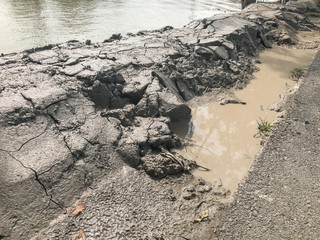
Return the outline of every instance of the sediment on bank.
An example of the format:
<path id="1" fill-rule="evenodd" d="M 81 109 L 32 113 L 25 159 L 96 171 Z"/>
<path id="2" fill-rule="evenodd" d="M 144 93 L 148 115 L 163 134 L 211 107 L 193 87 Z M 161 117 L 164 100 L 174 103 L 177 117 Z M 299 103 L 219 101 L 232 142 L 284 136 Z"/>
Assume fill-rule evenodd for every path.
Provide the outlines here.
<path id="1" fill-rule="evenodd" d="M 284 7 L 279 5 L 263 4 L 253 6 L 238 14 L 221 15 L 192 22 L 180 29 L 169 27 L 153 31 L 143 31 L 125 36 L 115 35 L 101 43 L 70 41 L 56 45 L 51 45 L 15 54 L 9 54 L 0 58 L 0 147 L 0 179 L 3 190 L 0 194 L 1 205 L 0 236 L 9 239 L 27 239 L 44 237 L 37 232 L 51 224 L 45 233 L 48 239 L 62 239 L 75 232 L 80 225 L 87 231 L 100 234 L 98 238 L 108 239 L 104 229 L 95 229 L 95 223 L 85 225 L 93 217 L 83 214 L 85 221 L 74 226 L 76 220 L 51 221 L 80 198 L 89 200 L 93 212 L 96 205 L 104 213 L 102 202 L 108 196 L 115 196 L 114 202 L 120 201 L 130 183 L 137 183 L 131 197 L 124 198 L 122 208 L 140 202 L 138 189 L 147 186 L 144 171 L 154 179 L 188 172 L 193 163 L 175 154 L 172 149 L 181 146 L 181 140 L 170 132 L 169 122 L 190 117 L 190 109 L 185 102 L 215 88 L 244 88 L 255 68 L 251 57 L 258 55 L 259 50 L 270 47 L 272 42 L 295 44 L 294 31 L 316 28 L 301 10 L 301 5 Z M 213 189 L 201 182 L 181 191 L 185 183 L 172 179 L 174 186 L 166 188 L 161 181 L 148 182 L 150 190 L 160 191 L 176 189 L 178 195 L 169 200 L 163 197 L 157 203 L 151 199 L 145 200 L 159 211 L 163 207 L 167 216 L 162 218 L 171 224 L 161 224 L 162 233 L 150 233 L 150 229 L 157 227 L 160 220 L 151 207 L 143 213 L 137 213 L 138 218 L 142 214 L 150 216 L 144 220 L 143 229 L 135 225 L 128 231 L 121 216 L 112 223 L 112 213 L 101 214 L 110 221 L 109 232 L 118 229 L 117 237 L 127 237 L 135 230 L 137 238 L 174 236 L 181 236 L 185 222 L 202 213 L 206 207 L 223 208 L 228 193 L 219 184 Z M 208 222 L 195 227 L 189 226 L 194 230 L 185 235 L 190 238 L 208 230 Z M 178 202 L 185 206 L 185 220 L 175 215 Z M 202 199 L 215 199 L 218 194 L 219 199 L 210 205 L 199 206 L 194 213 L 194 207 L 199 205 Z M 120 206 L 110 202 L 108 208 L 114 212 Z M 93 196 L 100 195 L 97 199 L 82 194 L 90 191 Z M 132 221 L 132 215 L 126 215 L 127 221 Z M 141 191 L 142 196 L 147 196 L 149 191 Z M 212 209 L 210 217 L 215 218 L 216 214 Z M 109 182 L 110 192 L 102 190 L 108 187 Z M 137 169 L 132 171 L 126 164 Z M 215 230 L 209 229 L 211 235 Z M 174 223 L 177 229 L 172 229 Z"/>

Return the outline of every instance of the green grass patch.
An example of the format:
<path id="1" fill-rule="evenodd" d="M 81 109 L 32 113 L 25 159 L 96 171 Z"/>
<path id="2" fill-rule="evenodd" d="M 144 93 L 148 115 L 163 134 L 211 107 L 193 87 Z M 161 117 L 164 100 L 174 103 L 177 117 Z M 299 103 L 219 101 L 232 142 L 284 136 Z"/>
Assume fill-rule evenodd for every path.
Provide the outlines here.
<path id="1" fill-rule="evenodd" d="M 254 135 L 255 138 L 261 138 L 260 145 L 264 145 L 264 144 L 268 137 L 273 136 L 273 125 L 269 122 L 266 120 L 262 120 L 264 119 L 259 118 L 259 121 L 257 121 L 258 127 L 257 125 L 258 131 L 259 132 Z"/>
<path id="2" fill-rule="evenodd" d="M 259 132 L 264 133 L 264 134 L 271 131 L 273 127 L 273 125 L 269 122 L 260 118 L 260 119 L 261 120 L 257 121 L 258 127 Z"/>
<path id="3" fill-rule="evenodd" d="M 290 72 L 290 76 L 293 80 L 297 81 L 302 77 L 305 72 L 305 69 L 307 68 L 303 67 L 299 67 L 292 69 Z"/>

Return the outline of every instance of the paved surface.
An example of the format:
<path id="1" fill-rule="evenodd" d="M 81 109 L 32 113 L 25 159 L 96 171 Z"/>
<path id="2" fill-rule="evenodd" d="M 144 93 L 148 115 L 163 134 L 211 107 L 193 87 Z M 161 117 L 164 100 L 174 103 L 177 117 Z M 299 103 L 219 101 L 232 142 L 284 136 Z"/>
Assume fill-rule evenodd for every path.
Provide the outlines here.
<path id="1" fill-rule="evenodd" d="M 218 239 L 314 239 L 320 239 L 320 145 L 320 70 L 319 66 L 320 60 L 320 52 L 318 52 L 308 70 L 307 75 L 293 101 L 293 107 L 289 110 L 286 119 L 276 126 L 274 137 L 270 138 L 262 152 L 257 158 L 245 182 L 239 187 L 229 213 L 226 218 L 222 234 Z"/>

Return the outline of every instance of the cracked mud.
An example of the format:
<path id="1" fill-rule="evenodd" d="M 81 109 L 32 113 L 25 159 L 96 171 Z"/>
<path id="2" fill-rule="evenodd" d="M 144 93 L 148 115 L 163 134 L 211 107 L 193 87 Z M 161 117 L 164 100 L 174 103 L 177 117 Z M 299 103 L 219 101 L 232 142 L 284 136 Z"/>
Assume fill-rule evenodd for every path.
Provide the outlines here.
<path id="1" fill-rule="evenodd" d="M 304 15 L 278 5 L 261 4 L 238 14 L 220 16 L 194 21 L 179 30 L 169 27 L 153 31 L 143 31 L 125 36 L 115 35 L 103 43 L 81 43 L 75 40 L 56 45 L 50 45 L 16 54 L 8 54 L 0 57 L 0 184 L 0 239 L 68 239 L 82 230 L 89 239 L 208 239 L 219 232 L 220 218 L 229 204 L 230 192 L 219 184 L 211 185 L 192 176 L 192 169 L 195 165 L 192 159 L 186 159 L 173 151 L 184 143 L 170 131 L 169 123 L 177 120 L 190 118 L 190 110 L 186 101 L 219 89 L 244 88 L 255 70 L 252 57 L 257 55 L 260 50 L 270 46 L 272 42 L 296 44 L 295 38 L 285 38 L 300 30 L 316 27 Z M 67 217 L 66 209 L 75 206 L 79 200 L 86 202 L 86 208 L 77 217 Z M 208 212 L 208 217 L 198 223 L 193 223 L 195 219 L 201 219 Z"/>

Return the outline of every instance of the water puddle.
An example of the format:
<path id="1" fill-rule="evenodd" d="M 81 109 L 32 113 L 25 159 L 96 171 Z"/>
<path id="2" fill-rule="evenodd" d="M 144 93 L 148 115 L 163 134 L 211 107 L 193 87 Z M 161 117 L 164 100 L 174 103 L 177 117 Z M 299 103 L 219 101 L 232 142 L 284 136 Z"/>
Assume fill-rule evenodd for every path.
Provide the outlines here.
<path id="1" fill-rule="evenodd" d="M 245 89 L 236 91 L 235 96 L 246 103 L 246 105 L 236 104 L 221 105 L 212 102 L 192 108 L 192 124 L 189 124 L 189 130 L 179 128 L 175 127 L 175 132 L 188 136 L 193 144 L 184 148 L 180 152 L 183 156 L 196 161 L 200 165 L 210 169 L 210 171 L 205 171 L 200 168 L 194 171 L 194 175 L 202 178 L 209 182 L 222 182 L 223 186 L 233 192 L 236 190 L 238 184 L 246 175 L 253 161 L 254 157 L 259 151 L 261 147 L 260 143 L 261 139 L 253 137 L 258 132 L 257 125 L 257 120 L 262 119 L 272 123 L 275 120 L 277 113 L 268 109 L 273 104 L 279 102 L 280 96 L 298 85 L 290 77 L 290 71 L 297 67 L 307 66 L 311 60 L 314 53 L 314 50 L 305 50 L 289 49 L 282 47 L 274 47 L 273 49 L 264 51 L 260 55 L 260 59 L 263 63 L 258 65 L 260 71 L 254 74 L 255 78 Z M 189 133 L 191 128 L 192 134 Z"/>

